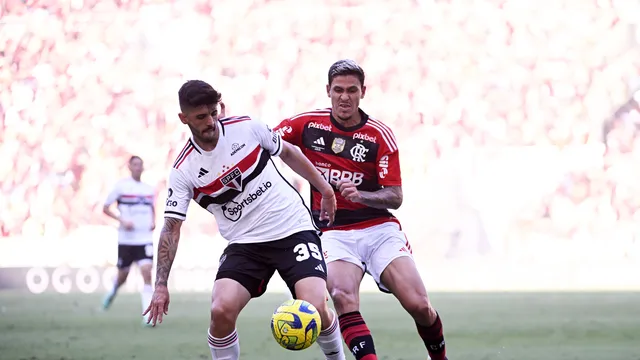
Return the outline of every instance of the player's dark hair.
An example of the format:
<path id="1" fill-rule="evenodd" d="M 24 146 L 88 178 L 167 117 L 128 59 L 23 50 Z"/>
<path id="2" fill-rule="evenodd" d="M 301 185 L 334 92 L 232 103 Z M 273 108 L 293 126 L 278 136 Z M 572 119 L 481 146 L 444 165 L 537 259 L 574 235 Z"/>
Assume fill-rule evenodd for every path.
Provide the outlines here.
<path id="1" fill-rule="evenodd" d="M 361 84 L 361 86 L 364 86 L 365 76 L 364 70 L 353 60 L 348 59 L 345 59 L 334 62 L 329 69 L 328 74 L 328 82 L 330 86 L 333 80 L 337 76 L 353 75 L 357 77 Z"/>
<path id="2" fill-rule="evenodd" d="M 205 82 L 200 80 L 190 80 L 182 85 L 178 92 L 179 104 L 182 112 L 186 112 L 192 109 L 205 105 L 215 105 L 219 103 L 221 99 L 221 93 L 215 90 L 212 86 Z"/>
<path id="3" fill-rule="evenodd" d="M 134 156 L 131 156 L 129 160 L 129 164 L 133 162 L 133 161 L 137 159 L 141 161 L 144 161 L 141 159 L 142 158 L 136 155 L 132 155 Z"/>

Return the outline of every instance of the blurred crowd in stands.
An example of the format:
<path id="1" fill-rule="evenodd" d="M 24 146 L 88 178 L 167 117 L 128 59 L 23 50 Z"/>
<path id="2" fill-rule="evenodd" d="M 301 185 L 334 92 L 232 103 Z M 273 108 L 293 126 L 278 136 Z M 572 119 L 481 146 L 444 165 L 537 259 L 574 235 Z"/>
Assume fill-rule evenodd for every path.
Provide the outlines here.
<path id="1" fill-rule="evenodd" d="M 605 230 L 639 227 L 640 221 L 640 119 L 639 98 L 640 56 L 631 9 L 621 7 L 635 2 L 587 1 L 492 1 L 218 0 L 100 0 L 6 0 L 0 14 L 0 226 L 2 236 L 40 236 L 61 237 L 86 224 L 113 224 L 101 211 L 104 198 L 117 179 L 127 175 L 125 162 L 132 153 L 145 159 L 145 180 L 157 186 L 159 217 L 162 212 L 167 172 L 188 133 L 178 120 L 177 89 L 188 78 L 206 79 L 222 92 L 230 114 L 250 113 L 273 125 L 294 113 L 330 105 L 324 89 L 328 66 L 340 57 L 358 60 L 368 74 L 363 109 L 392 126 L 400 144 L 405 181 L 416 182 L 427 177 L 433 165 L 451 153 L 498 149 L 504 153 L 517 148 L 597 149 L 595 157 L 580 166 L 567 166 L 555 188 L 531 202 L 516 224 L 524 231 L 554 232 L 566 237 Z M 191 231 L 216 231 L 212 218 L 198 212 L 189 219 Z M 407 193 L 405 206 L 419 208 Z"/>

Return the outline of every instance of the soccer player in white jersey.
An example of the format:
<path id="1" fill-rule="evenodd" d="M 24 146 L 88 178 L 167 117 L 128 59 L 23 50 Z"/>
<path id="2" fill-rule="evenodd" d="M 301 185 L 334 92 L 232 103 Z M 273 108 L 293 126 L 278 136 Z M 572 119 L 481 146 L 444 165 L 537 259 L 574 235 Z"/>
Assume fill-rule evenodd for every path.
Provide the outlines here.
<path id="1" fill-rule="evenodd" d="M 345 359 L 336 315 L 328 306 L 325 299 L 326 271 L 319 234 L 312 220 L 310 212 L 297 192 L 278 171 L 271 158 L 278 155 L 286 164 L 316 187 L 321 194 L 320 216 L 332 223 L 336 205 L 334 191 L 297 147 L 286 143 L 262 122 L 245 116 L 218 119 L 217 107 L 222 96 L 206 82 L 194 80 L 185 83 L 178 92 L 181 111 L 179 115 L 181 122 L 189 127 L 192 135 L 176 160 L 170 174 L 164 226 L 159 240 L 155 289 L 151 304 L 144 314 L 150 313 L 149 320 L 154 326 L 167 314 L 169 302 L 168 281 L 169 273 L 177 251 L 182 223 L 186 218 L 191 199 L 215 216 L 221 235 L 230 242 L 222 254 L 213 288 L 208 342 L 213 360 L 221 359 L 232 360 L 239 359 L 240 348 L 236 325 L 237 316 L 250 300 L 263 294 L 274 272 L 278 271 L 295 298 L 308 301 L 318 309 L 322 320 L 322 329 L 317 342 L 328 359 Z"/>
<path id="2" fill-rule="evenodd" d="M 132 176 L 119 180 L 108 196 L 103 208 L 105 214 L 119 222 L 118 237 L 118 260 L 117 264 L 118 274 L 112 288 L 103 299 L 103 309 L 108 309 L 112 303 L 119 289 L 125 282 L 128 276 L 131 265 L 136 262 L 140 270 L 144 283 L 141 296 L 143 310 L 147 308 L 150 302 L 153 291 L 151 283 L 151 271 L 153 263 L 153 242 L 152 233 L 155 228 L 155 192 L 152 186 L 141 181 L 141 177 L 143 170 L 143 160 L 137 156 L 131 156 L 128 165 Z M 111 209 L 112 203 L 117 203 L 118 214 L 114 213 Z M 143 317 L 143 324 L 148 323 Z"/>

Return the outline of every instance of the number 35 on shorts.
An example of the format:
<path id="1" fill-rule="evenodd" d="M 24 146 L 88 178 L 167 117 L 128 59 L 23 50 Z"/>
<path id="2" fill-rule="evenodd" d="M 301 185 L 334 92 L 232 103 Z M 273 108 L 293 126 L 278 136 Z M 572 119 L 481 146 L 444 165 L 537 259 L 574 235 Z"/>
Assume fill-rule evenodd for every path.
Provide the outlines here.
<path id="1" fill-rule="evenodd" d="M 301 262 L 313 257 L 314 259 L 322 261 L 323 259 L 321 252 L 317 244 L 310 242 L 308 243 L 300 243 L 293 248 L 293 252 L 297 254 L 296 261 Z"/>

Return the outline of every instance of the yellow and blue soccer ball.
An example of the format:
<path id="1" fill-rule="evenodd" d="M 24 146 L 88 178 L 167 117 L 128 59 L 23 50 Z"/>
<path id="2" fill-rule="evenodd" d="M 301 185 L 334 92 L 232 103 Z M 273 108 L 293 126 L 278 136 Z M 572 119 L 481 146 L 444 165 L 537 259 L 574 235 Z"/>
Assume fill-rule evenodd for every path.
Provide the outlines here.
<path id="1" fill-rule="evenodd" d="M 310 303 L 303 300 L 295 299 L 285 301 L 279 306 L 272 315 L 271 324 L 272 334 L 279 345 L 288 350 L 301 350 L 309 348 L 316 341 L 321 329 L 321 318 L 316 308 Z"/>

